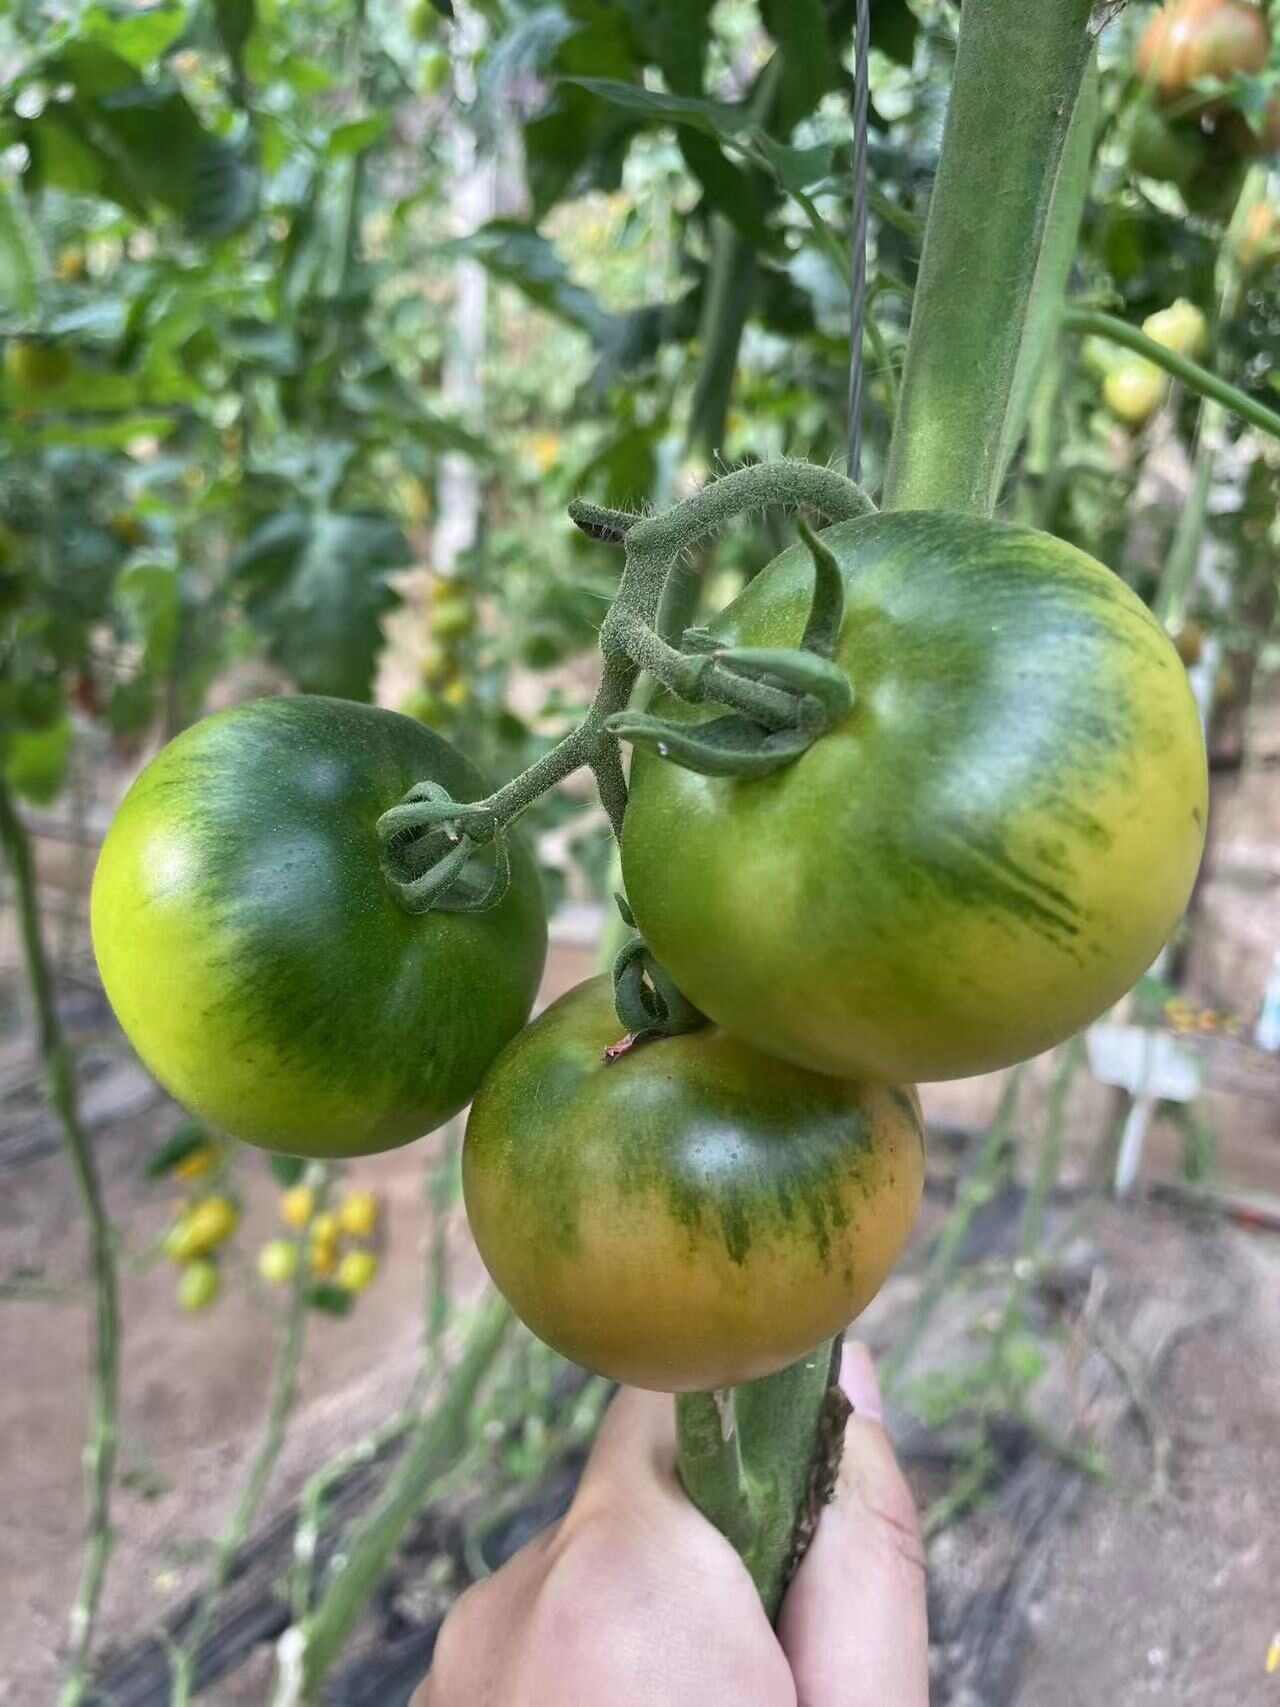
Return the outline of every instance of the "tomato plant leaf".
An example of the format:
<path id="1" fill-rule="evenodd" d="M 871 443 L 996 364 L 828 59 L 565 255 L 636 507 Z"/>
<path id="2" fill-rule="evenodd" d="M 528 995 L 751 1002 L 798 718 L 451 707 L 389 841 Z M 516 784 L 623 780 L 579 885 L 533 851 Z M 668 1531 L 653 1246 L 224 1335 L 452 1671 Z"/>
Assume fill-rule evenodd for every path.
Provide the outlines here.
<path id="1" fill-rule="evenodd" d="M 355 1303 L 354 1295 L 344 1288 L 332 1285 L 312 1285 L 307 1292 L 307 1304 L 313 1309 L 341 1318 L 351 1313 Z"/>
<path id="2" fill-rule="evenodd" d="M 790 135 L 796 124 L 815 110 L 823 96 L 840 85 L 841 75 L 840 62 L 831 49 L 823 0 L 761 0 L 765 25 L 782 53 L 782 79 L 773 114 L 773 128 L 784 138 Z"/>
<path id="3" fill-rule="evenodd" d="M 297 510 L 276 515 L 260 526 L 234 561 L 233 575 L 246 589 L 246 613 L 266 644 L 269 655 L 284 668 L 303 691 L 363 700 L 370 698 L 377 655 L 382 644 L 381 618 L 398 600 L 386 579 L 388 571 L 408 565 L 413 554 L 400 528 L 387 515 Z"/>
<path id="4" fill-rule="evenodd" d="M 41 77 L 63 85 L 67 98 L 47 104 L 36 117 L 23 122 L 22 137 L 30 152 L 26 181 L 32 190 L 49 186 L 92 193 L 114 201 L 144 220 L 155 206 L 179 217 L 193 237 L 218 238 L 236 230 L 252 216 L 257 202 L 257 174 L 236 147 L 206 130 L 178 87 L 168 78 L 144 81 L 129 60 L 96 41 L 78 39 L 38 63 Z"/>
<path id="5" fill-rule="evenodd" d="M 269 1157 L 269 1167 L 274 1178 L 282 1187 L 289 1188 L 301 1182 L 308 1164 L 305 1158 L 281 1154 L 274 1154 Z"/>
<path id="6" fill-rule="evenodd" d="M 3 767 L 5 780 L 16 793 L 34 804 L 43 805 L 51 803 L 61 790 L 70 756 L 73 732 L 71 721 L 65 715 L 46 728 L 15 730 L 6 736 Z"/>
<path id="7" fill-rule="evenodd" d="M 40 241 L 21 199 L 9 182 L 0 182 L 0 304 L 24 320 L 32 316 L 38 306 L 40 278 L 46 269 Z"/>
<path id="8" fill-rule="evenodd" d="M 256 0 L 214 0 L 214 20 L 217 31 L 232 67 L 237 83 L 242 83 L 245 76 L 245 50 L 256 23 Z"/>
<path id="9" fill-rule="evenodd" d="M 123 12 L 100 5 L 91 5 L 78 21 L 77 34 L 82 40 L 99 42 L 140 70 L 153 66 L 180 37 L 187 25 L 186 6 L 170 3 Z"/>

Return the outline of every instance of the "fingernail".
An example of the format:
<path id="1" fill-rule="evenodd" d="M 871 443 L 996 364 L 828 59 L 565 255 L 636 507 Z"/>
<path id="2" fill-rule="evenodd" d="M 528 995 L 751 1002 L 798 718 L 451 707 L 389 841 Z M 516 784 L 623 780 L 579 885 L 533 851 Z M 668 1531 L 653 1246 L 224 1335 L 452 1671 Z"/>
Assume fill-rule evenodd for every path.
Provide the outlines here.
<path id="1" fill-rule="evenodd" d="M 860 1342 L 847 1342 L 843 1348 L 840 1375 L 840 1383 L 857 1416 L 879 1422 L 883 1417 L 883 1403 L 880 1388 L 872 1358 L 866 1346 Z"/>

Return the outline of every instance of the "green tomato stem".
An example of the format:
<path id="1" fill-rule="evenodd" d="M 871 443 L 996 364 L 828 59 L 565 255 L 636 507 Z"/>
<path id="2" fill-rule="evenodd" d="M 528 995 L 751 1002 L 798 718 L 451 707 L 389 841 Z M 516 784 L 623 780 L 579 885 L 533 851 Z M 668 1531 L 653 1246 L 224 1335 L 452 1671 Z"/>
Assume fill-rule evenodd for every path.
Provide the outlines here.
<path id="1" fill-rule="evenodd" d="M 290 1416 L 296 1400 L 308 1315 L 308 1296 L 312 1282 L 307 1260 L 308 1231 L 304 1226 L 294 1234 L 295 1267 L 284 1315 L 283 1329 L 273 1364 L 267 1420 L 262 1439 L 231 1518 L 217 1546 L 214 1560 L 200 1608 L 182 1644 L 170 1655 L 173 1678 L 169 1707 L 186 1707 L 199 1684 L 199 1659 L 237 1554 L 245 1542 L 283 1448 Z M 315 1193 L 315 1210 L 323 1210 L 327 1202 L 330 1171 L 324 1163 L 313 1163 L 307 1178 Z"/>
<path id="2" fill-rule="evenodd" d="M 406 1530 L 435 1483 L 459 1461 L 470 1442 L 477 1396 L 515 1322 L 511 1310 L 502 1299 L 490 1296 L 478 1312 L 456 1366 L 450 1371 L 440 1404 L 415 1421 L 403 1453 L 378 1504 L 343 1545 L 344 1561 L 331 1577 L 314 1612 L 280 1640 L 281 1661 L 275 1699 L 281 1702 L 313 1699 Z"/>
<path id="3" fill-rule="evenodd" d="M 65 1145 L 88 1223 L 96 1318 L 90 1381 L 90 1428 L 83 1456 L 88 1506 L 85 1549 L 78 1590 L 71 1615 L 69 1668 L 58 1707 L 77 1707 L 87 1694 L 93 1634 L 107 1565 L 113 1543 L 110 1510 L 118 1434 L 119 1342 L 118 1274 L 114 1243 L 89 1138 L 80 1119 L 72 1053 L 63 1034 L 40 924 L 36 875 L 30 840 L 6 783 L 0 777 L 0 842 L 14 878 L 20 927 L 50 1103 L 62 1124 Z"/>
<path id="4" fill-rule="evenodd" d="M 795 725 L 805 716 L 804 695 L 741 675 L 709 655 L 693 656 L 677 650 L 661 633 L 663 600 L 673 576 L 684 572 L 687 553 L 739 514 L 774 504 L 803 505 L 837 521 L 871 513 L 875 507 L 860 487 L 834 471 L 800 462 L 782 461 L 735 471 L 659 516 L 643 518 L 581 501 L 571 506 L 571 516 L 584 533 L 603 542 L 626 545 L 626 562 L 618 593 L 600 630 L 604 667 L 600 686 L 585 720 L 538 762 L 481 802 L 459 803 L 407 798 L 378 820 L 384 844 L 446 822 L 477 845 L 491 839 L 557 783 L 585 765 L 593 768 L 615 833 L 620 832 L 627 795 L 612 720 L 628 707 L 640 670 L 647 670 L 670 691 L 695 703 L 712 699 L 775 731 Z M 820 615 L 838 588 L 826 587 L 818 565 Z M 418 903 L 402 884 L 396 892 L 415 911 Z"/>
<path id="5" fill-rule="evenodd" d="M 1280 415 L 1210 370 L 1156 342 L 1120 318 L 1093 310 L 1069 309 L 1064 316 L 1064 329 L 1083 335 L 1093 335 L 1108 339 L 1151 362 L 1182 382 L 1191 391 L 1221 406 L 1234 415 L 1273 437 L 1280 438 Z"/>
<path id="6" fill-rule="evenodd" d="M 838 1372 L 838 1342 L 821 1345 L 809 1356 L 774 1375 L 721 1393 L 683 1393 L 676 1398 L 679 1474 L 689 1496 L 734 1546 L 752 1576 L 771 1621 L 776 1619 L 787 1584 L 806 1548 L 828 1489 L 821 1480 L 831 1462 L 830 1437 L 840 1440 L 849 1405 L 832 1379 Z"/>
<path id="7" fill-rule="evenodd" d="M 893 509 L 950 509 L 990 515 L 996 503 L 1017 371 L 1031 310 L 1041 248 L 1065 145 L 1092 46 L 1089 24 L 1094 0 L 966 0 L 961 20 L 955 75 L 915 296 L 902 395 L 887 467 L 884 506 Z"/>

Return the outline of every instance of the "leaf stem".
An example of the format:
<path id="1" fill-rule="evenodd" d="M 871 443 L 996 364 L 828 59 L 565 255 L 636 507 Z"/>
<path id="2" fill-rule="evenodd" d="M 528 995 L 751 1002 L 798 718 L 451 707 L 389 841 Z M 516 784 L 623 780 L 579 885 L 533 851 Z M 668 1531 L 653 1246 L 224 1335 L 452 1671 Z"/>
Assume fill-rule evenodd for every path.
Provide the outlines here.
<path id="1" fill-rule="evenodd" d="M 311 1277 L 307 1259 L 308 1232 L 304 1226 L 292 1240 L 297 1259 L 272 1374 L 267 1420 L 263 1437 L 230 1520 L 218 1544 L 206 1591 L 189 1633 L 171 1655 L 173 1678 L 170 1707 L 186 1707 L 199 1684 L 198 1671 L 201 1652 L 233 1563 L 248 1534 L 284 1444 L 288 1420 L 296 1400 L 301 1359 L 305 1338 Z M 329 1181 L 329 1169 L 318 1162 L 308 1170 L 307 1181 L 314 1193 L 316 1210 L 324 1209 Z"/>
<path id="2" fill-rule="evenodd" d="M 1156 342 L 1122 319 L 1099 311 L 1075 308 L 1065 312 L 1063 324 L 1067 330 L 1084 335 L 1093 335 L 1108 339 L 1141 356 L 1182 382 L 1188 389 L 1213 402 L 1272 437 L 1280 438 L 1280 415 L 1212 371 Z"/>
<path id="3" fill-rule="evenodd" d="M 94 1628 L 113 1538 L 110 1509 L 118 1435 L 119 1338 L 118 1276 L 114 1243 L 90 1143 L 79 1114 L 73 1058 L 62 1029 L 40 924 L 37 884 L 30 840 L 6 783 L 0 777 L 0 842 L 14 877 L 20 927 L 50 1103 L 62 1124 L 65 1145 L 89 1227 L 90 1265 L 94 1283 L 95 1331 L 90 1380 L 90 1422 L 84 1457 L 88 1511 L 85 1549 L 79 1586 L 70 1621 L 70 1663 L 58 1707 L 77 1707 L 86 1694 Z"/>

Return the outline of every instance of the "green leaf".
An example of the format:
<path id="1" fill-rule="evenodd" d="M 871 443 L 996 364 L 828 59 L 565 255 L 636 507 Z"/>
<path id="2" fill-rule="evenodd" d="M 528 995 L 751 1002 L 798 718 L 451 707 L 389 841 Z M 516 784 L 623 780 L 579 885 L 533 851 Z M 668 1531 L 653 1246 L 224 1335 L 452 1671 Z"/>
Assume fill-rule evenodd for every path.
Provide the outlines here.
<path id="1" fill-rule="evenodd" d="M 67 418 L 18 423 L 11 421 L 5 424 L 8 437 L 15 449 L 28 450 L 58 446 L 103 449 L 127 447 L 134 440 L 146 438 L 163 438 L 174 432 L 180 423 L 174 415 L 139 414 L 101 420 Z"/>
<path id="2" fill-rule="evenodd" d="M 230 61 L 237 81 L 242 81 L 245 74 L 245 50 L 256 23 L 256 0 L 214 0 L 214 16 L 216 29 Z"/>
<path id="3" fill-rule="evenodd" d="M 390 114 L 385 112 L 341 125 L 330 134 L 327 146 L 328 157 L 335 159 L 352 156 L 364 152 L 379 142 L 386 133 L 390 122 Z"/>
<path id="4" fill-rule="evenodd" d="M 781 137 L 788 137 L 796 124 L 813 112 L 824 95 L 840 86 L 843 73 L 828 32 L 823 0 L 763 0 L 762 7 L 765 25 L 782 52 L 782 77 L 771 126 Z"/>
<path id="5" fill-rule="evenodd" d="M 552 244 L 532 227 L 509 221 L 493 221 L 469 236 L 444 246 L 446 252 L 467 254 L 480 261 L 491 274 L 513 285 L 537 305 L 585 331 L 599 345 L 607 342 L 616 317 L 606 310 L 586 288 L 574 282 Z"/>
<path id="6" fill-rule="evenodd" d="M 764 155 L 780 184 L 790 192 L 807 190 L 829 178 L 832 172 L 835 150 L 833 144 L 821 144 L 807 148 L 791 148 L 762 133 L 756 140 L 760 152 Z"/>
<path id="7" fill-rule="evenodd" d="M 101 5 L 91 6 L 79 20 L 77 34 L 81 39 L 99 42 L 126 61 L 139 68 L 151 67 L 161 59 L 186 28 L 186 7 L 170 3 L 150 6 L 127 12 L 120 12 Z"/>
<path id="8" fill-rule="evenodd" d="M 734 138 L 751 129 L 753 120 L 745 108 L 707 99 L 681 96 L 651 91 L 639 85 L 607 78 L 587 77 L 570 77 L 563 80 L 651 123 L 686 125 L 712 136 Z"/>
<path id="9" fill-rule="evenodd" d="M 548 58 L 539 57 L 530 69 L 540 73 L 556 88 L 553 108 L 525 127 L 524 139 L 535 221 L 569 190 L 617 189 L 628 146 L 638 126 L 634 116 L 606 107 L 588 92 L 562 80 L 577 77 L 596 77 L 624 81 L 637 79 L 640 68 L 630 21 L 614 0 L 561 0 L 559 11 L 563 24 L 542 37 L 553 49 Z M 554 22 L 556 13 L 545 9 Z"/>
<path id="10" fill-rule="evenodd" d="M 627 112 L 641 116 L 649 123 L 676 125 L 685 159 L 711 204 L 759 246 L 768 241 L 764 223 L 765 206 L 757 184 L 752 177 L 730 162 L 710 140 L 742 141 L 755 122 L 747 106 L 734 106 L 707 99 L 654 92 L 632 83 L 596 78 L 571 78 L 569 82 Z"/>
<path id="11" fill-rule="evenodd" d="M 344 1317 L 350 1314 L 355 1305 L 355 1296 L 344 1288 L 331 1285 L 320 1284 L 309 1287 L 306 1297 L 308 1306 L 324 1313 L 339 1317 Z"/>
<path id="12" fill-rule="evenodd" d="M 179 577 L 175 563 L 142 560 L 126 565 L 115 580 L 114 598 L 133 634 L 141 640 L 147 670 L 155 674 L 163 674 L 170 668 L 177 636 L 180 606 Z"/>
<path id="13" fill-rule="evenodd" d="M 362 700 L 370 697 L 377 656 L 382 643 L 381 618 L 398 600 L 385 578 L 388 572 L 412 562 L 412 551 L 399 527 L 387 515 L 293 510 L 272 517 L 258 529 L 235 559 L 232 574 L 246 589 L 246 612 L 266 643 L 269 654 L 303 690 Z"/>
<path id="14" fill-rule="evenodd" d="M 272 1154 L 269 1159 L 270 1171 L 277 1182 L 283 1187 L 287 1189 L 300 1183 L 306 1171 L 307 1163 L 305 1158 L 279 1154 Z"/>
<path id="15" fill-rule="evenodd" d="M 164 1178 L 189 1156 L 205 1147 L 210 1142 L 208 1133 L 196 1119 L 188 1119 L 181 1123 L 174 1132 L 147 1161 L 144 1172 L 146 1178 L 153 1180 Z"/>
<path id="16" fill-rule="evenodd" d="M 55 187 L 95 194 L 114 201 L 142 219 L 156 205 L 179 217 L 193 237 L 218 238 L 240 228 L 256 211 L 257 174 L 233 145 L 207 131 L 172 80 L 143 81 L 129 61 L 94 41 L 75 41 L 41 63 L 41 75 L 68 87 L 67 99 L 48 104 L 38 117 L 24 123 L 22 136 L 30 151 L 28 180 L 32 188 Z"/>
<path id="17" fill-rule="evenodd" d="M 34 317 L 39 304 L 39 282 L 47 268 L 39 238 L 19 194 L 9 182 L 0 184 L 0 304 L 24 321 Z"/>
<path id="18" fill-rule="evenodd" d="M 899 64 L 910 67 L 914 59 L 915 44 L 919 30 L 919 22 L 906 0 L 876 0 L 871 9 L 870 45 Z"/>
<path id="19" fill-rule="evenodd" d="M 678 95 L 694 95 L 701 91 L 710 30 L 711 0 L 623 0 L 633 29 L 646 56 L 658 65 L 669 88 Z"/>
<path id="20" fill-rule="evenodd" d="M 4 752 L 4 776 L 8 784 L 18 794 L 36 805 L 47 805 L 55 799 L 62 787 L 71 751 L 73 732 L 70 719 L 64 716 L 46 728 L 37 730 L 17 730 L 7 734 Z"/>

